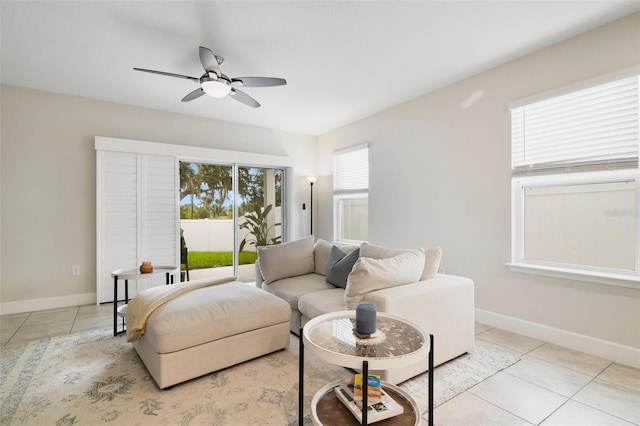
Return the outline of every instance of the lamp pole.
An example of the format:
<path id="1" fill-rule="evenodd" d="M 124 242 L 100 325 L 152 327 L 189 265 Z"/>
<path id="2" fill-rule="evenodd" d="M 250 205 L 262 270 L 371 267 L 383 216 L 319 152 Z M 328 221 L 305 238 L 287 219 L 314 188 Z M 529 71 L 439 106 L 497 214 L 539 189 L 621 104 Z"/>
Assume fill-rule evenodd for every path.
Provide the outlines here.
<path id="1" fill-rule="evenodd" d="M 318 178 L 314 176 L 309 176 L 305 179 L 310 183 L 310 235 L 313 235 L 313 186 L 315 182 L 316 182 Z"/>
<path id="2" fill-rule="evenodd" d="M 313 235 L 313 187 L 314 183 L 312 182 L 310 182 L 310 234 Z"/>

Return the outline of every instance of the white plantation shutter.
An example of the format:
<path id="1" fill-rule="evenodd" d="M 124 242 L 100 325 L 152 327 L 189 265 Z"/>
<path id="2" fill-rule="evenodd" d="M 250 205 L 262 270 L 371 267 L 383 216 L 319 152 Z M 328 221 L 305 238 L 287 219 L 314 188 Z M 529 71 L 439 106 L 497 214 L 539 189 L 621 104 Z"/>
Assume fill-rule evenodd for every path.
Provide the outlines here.
<path id="1" fill-rule="evenodd" d="M 144 219 L 142 223 L 144 235 L 142 240 L 146 243 L 142 255 L 146 255 L 146 260 L 150 260 L 153 264 L 177 266 L 176 255 L 176 230 L 178 221 L 177 214 L 176 180 L 178 176 L 176 169 L 176 161 L 174 157 L 151 155 L 146 155 L 146 162 L 144 170 L 145 175 L 145 191 L 143 199 L 144 213 Z"/>
<path id="2" fill-rule="evenodd" d="M 137 168 L 137 154 L 114 152 L 103 152 L 99 151 L 97 161 L 98 178 L 97 208 L 102 211 L 98 216 L 97 230 L 99 243 L 98 248 L 97 277 L 97 295 L 99 303 L 113 301 L 113 285 L 110 272 L 116 269 L 134 267 L 137 256 L 137 203 L 138 191 Z"/>
<path id="3" fill-rule="evenodd" d="M 368 191 L 369 183 L 368 145 L 363 145 L 347 151 L 334 153 L 333 162 L 334 169 L 333 178 L 333 187 L 334 193 L 355 192 L 364 192 Z"/>
<path id="4" fill-rule="evenodd" d="M 178 225 L 176 208 L 177 174 L 176 157 L 102 150 L 97 150 L 97 232 L 98 238 L 97 257 L 97 295 L 99 304 L 113 301 L 113 281 L 110 275 L 113 270 L 138 267 L 142 261 L 149 260 L 156 265 L 175 265 L 179 263 L 177 257 Z M 133 297 L 138 290 L 166 283 L 164 276 L 155 276 L 149 279 L 129 282 L 129 297 Z M 123 288 L 119 287 L 119 294 L 124 298 Z"/>
<path id="5" fill-rule="evenodd" d="M 609 167 L 616 164 L 637 166 L 639 127 L 639 75 L 623 79 L 511 109 L 512 123 L 512 168 L 515 172 L 559 168 L 571 166 Z"/>

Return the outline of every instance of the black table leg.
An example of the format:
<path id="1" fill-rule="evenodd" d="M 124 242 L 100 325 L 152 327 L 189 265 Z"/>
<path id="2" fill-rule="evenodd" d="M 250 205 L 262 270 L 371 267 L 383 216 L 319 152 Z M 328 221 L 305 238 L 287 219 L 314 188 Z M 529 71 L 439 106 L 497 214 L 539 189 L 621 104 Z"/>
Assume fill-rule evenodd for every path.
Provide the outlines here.
<path id="1" fill-rule="evenodd" d="M 428 425 L 433 426 L 434 424 L 433 414 L 434 392 L 433 369 L 434 371 L 434 337 L 431 333 L 429 336 L 430 342 L 429 359 L 428 392 Z"/>
<path id="2" fill-rule="evenodd" d="M 303 331 L 304 329 L 300 328 L 299 333 L 299 402 L 299 426 L 303 426 L 303 411 L 304 391 L 303 381 L 304 357 Z"/>
<path id="3" fill-rule="evenodd" d="M 363 363 L 362 386 L 362 425 L 365 426 L 368 424 L 368 361 L 364 360 Z"/>
<path id="4" fill-rule="evenodd" d="M 117 299 L 117 285 L 118 277 L 114 275 L 114 291 L 113 312 L 113 328 L 114 336 L 117 336 Z"/>

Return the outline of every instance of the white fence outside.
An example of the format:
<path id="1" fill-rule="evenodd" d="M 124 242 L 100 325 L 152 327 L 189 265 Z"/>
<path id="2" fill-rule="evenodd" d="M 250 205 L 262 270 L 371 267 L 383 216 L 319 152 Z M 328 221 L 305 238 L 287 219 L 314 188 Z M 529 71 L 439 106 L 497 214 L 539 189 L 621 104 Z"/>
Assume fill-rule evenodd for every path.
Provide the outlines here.
<path id="1" fill-rule="evenodd" d="M 181 226 L 186 245 L 189 251 L 233 251 L 233 220 L 227 219 L 195 219 L 191 220 L 181 219 Z M 240 241 L 247 235 L 246 230 L 240 230 L 244 235 L 240 234 Z"/>
<path id="2" fill-rule="evenodd" d="M 233 219 L 181 219 L 180 224 L 187 247 L 189 251 L 233 251 Z M 249 233 L 247 229 L 239 229 L 239 241 L 241 242 Z M 270 237 L 277 235 L 281 235 L 281 225 L 274 228 L 275 233 L 270 233 Z M 275 209 L 275 215 L 279 223 L 281 216 L 281 207 Z M 244 251 L 255 251 L 255 246 L 246 244 Z M 240 217 L 240 224 L 244 221 L 244 217 Z"/>

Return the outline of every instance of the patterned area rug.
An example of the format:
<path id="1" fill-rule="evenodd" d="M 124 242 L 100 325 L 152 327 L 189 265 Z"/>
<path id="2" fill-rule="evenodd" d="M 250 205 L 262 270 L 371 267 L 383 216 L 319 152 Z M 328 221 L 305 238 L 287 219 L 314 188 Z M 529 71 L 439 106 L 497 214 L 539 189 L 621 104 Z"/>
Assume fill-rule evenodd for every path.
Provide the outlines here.
<path id="1" fill-rule="evenodd" d="M 157 387 L 131 345 L 122 336 L 113 337 L 108 329 L 29 342 L 25 345 L 2 347 L 0 361 L 1 402 L 0 425 L 97 425 L 111 423 L 133 425 L 297 425 L 298 338 L 292 335 L 290 348 L 175 386 L 173 389 L 163 391 Z M 477 340 L 473 351 L 435 369 L 435 406 L 439 405 L 519 360 L 511 351 Z M 347 376 L 350 371 L 328 364 L 305 352 L 305 424 L 309 423 L 310 403 L 313 393 L 328 382 Z M 420 402 L 425 414 L 427 397 L 427 375 L 423 374 L 400 385 Z"/>

